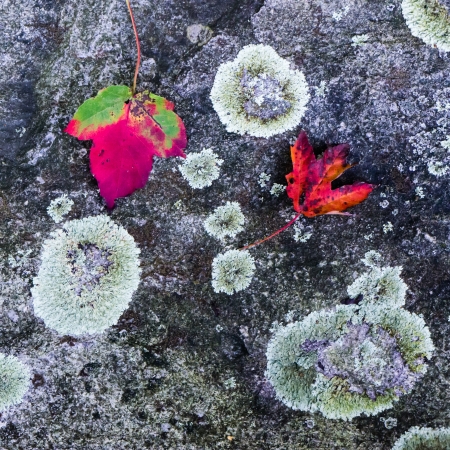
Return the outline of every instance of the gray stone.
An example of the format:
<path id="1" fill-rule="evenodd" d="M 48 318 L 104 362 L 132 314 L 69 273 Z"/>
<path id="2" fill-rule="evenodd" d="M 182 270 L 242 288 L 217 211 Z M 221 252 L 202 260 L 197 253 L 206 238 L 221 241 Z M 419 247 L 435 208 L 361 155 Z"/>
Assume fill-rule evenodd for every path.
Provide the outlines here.
<path id="1" fill-rule="evenodd" d="M 448 246 L 450 205 L 448 175 L 436 176 L 436 162 L 450 168 L 450 152 L 440 143 L 448 138 L 450 113 L 449 56 L 413 38 L 403 20 L 399 1 L 363 0 L 235 0 L 131 0 L 142 44 L 143 62 L 137 89 L 148 89 L 173 101 L 186 126 L 189 140 L 187 153 L 211 147 L 224 161 L 220 178 L 205 190 L 192 190 L 177 169 L 180 160 L 157 159 L 146 187 L 119 201 L 113 211 L 107 211 L 89 169 L 89 145 L 62 132 L 79 105 L 110 84 L 132 84 L 136 52 L 125 0 L 3 0 L 0 8 L 0 310 L 0 352 L 19 356 L 33 371 L 32 386 L 22 403 L 1 414 L 0 447 L 7 449 L 217 449 L 390 449 L 401 431 L 413 425 L 435 427 L 448 424 L 449 334 L 450 295 Z M 347 297 L 346 288 L 364 269 L 360 259 L 372 248 L 380 252 L 388 265 L 403 265 L 404 278 L 409 287 L 406 308 L 425 317 L 437 349 L 424 378 L 388 412 L 398 420 L 397 428 L 386 428 L 378 417 L 361 417 L 345 423 L 290 410 L 277 401 L 264 376 L 266 347 L 274 321 L 282 322 L 293 310 L 299 318 L 313 311 L 334 306 Z M 131 304 L 116 326 L 103 335 L 78 338 L 56 335 L 34 316 L 30 290 L 44 240 L 58 227 L 46 213 L 50 201 L 65 192 L 75 201 L 68 220 L 107 212 L 133 236 L 141 249 L 142 282 Z M 235 295 L 215 294 L 211 286 L 211 260 L 225 248 L 204 231 L 203 221 L 215 207 L 229 201 L 239 202 L 246 217 L 246 229 L 227 245 L 238 248 L 270 234 L 293 217 L 292 205 L 286 195 L 271 196 L 270 186 L 283 182 L 291 167 L 289 148 L 301 128 L 306 130 L 318 155 L 330 144 L 349 142 L 354 166 L 337 183 L 361 180 L 379 185 L 369 199 L 352 210 L 353 216 L 324 216 L 306 220 L 313 233 L 307 242 L 294 242 L 292 229 L 251 250 L 258 268 L 250 288 Z M 270 45 L 295 68 L 303 71 L 312 93 L 307 112 L 297 129 L 265 140 L 226 133 L 208 97 L 219 64 L 234 59 L 241 48 L 249 43 Z M 213 36 L 204 46 L 189 39 L 185 31 L 195 23 L 211 28 Z M 366 43 L 352 47 L 352 36 L 368 35 Z M 271 176 L 266 188 L 257 183 L 262 172 Z M 224 382 L 236 379 L 235 389 L 225 389 Z"/>

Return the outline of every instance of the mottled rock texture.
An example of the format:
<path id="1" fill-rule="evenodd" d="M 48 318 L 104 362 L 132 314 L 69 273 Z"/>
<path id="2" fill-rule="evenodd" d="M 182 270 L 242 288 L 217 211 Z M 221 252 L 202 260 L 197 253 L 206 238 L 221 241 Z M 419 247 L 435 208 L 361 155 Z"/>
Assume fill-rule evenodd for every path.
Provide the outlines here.
<path id="1" fill-rule="evenodd" d="M 67 220 L 107 212 L 89 168 L 88 145 L 61 132 L 79 105 L 108 84 L 131 84 L 135 60 L 134 38 L 124 0 L 2 0 L 0 8 L 0 352 L 16 355 L 32 369 L 32 387 L 21 404 L 1 414 L 0 447 L 6 449 L 262 449 L 385 450 L 410 426 L 449 426 L 449 353 L 447 339 L 450 312 L 449 203 L 449 174 L 435 176 L 436 168 L 450 164 L 446 141 L 450 132 L 450 57 L 412 37 L 401 14 L 400 0 L 132 0 L 143 49 L 143 66 L 138 81 L 139 90 L 148 89 L 175 102 L 177 113 L 185 120 L 189 141 L 187 153 L 211 147 L 224 161 L 219 179 L 203 190 L 193 190 L 179 173 L 177 160 L 157 160 L 147 187 L 118 202 L 109 215 L 135 238 L 141 250 L 142 281 L 130 307 L 115 326 L 102 335 L 75 339 L 52 332 L 33 314 L 30 287 L 39 266 L 42 243 L 57 226 L 46 212 L 50 201 L 65 193 L 75 202 Z M 397 426 L 388 430 L 378 416 L 345 422 L 325 420 L 322 416 L 290 410 L 274 399 L 274 392 L 264 378 L 265 351 L 272 323 L 298 319 L 310 312 L 337 304 L 347 296 L 346 288 L 365 270 L 360 260 L 369 249 L 378 249 L 389 266 L 403 265 L 403 277 L 409 287 L 405 309 L 424 316 L 437 350 L 427 373 L 411 392 L 383 416 L 397 419 Z M 225 246 L 205 232 L 202 221 L 218 206 L 230 200 L 239 202 L 246 217 L 246 229 L 230 242 L 234 248 L 255 241 L 282 226 L 293 214 L 287 195 L 271 196 L 271 185 L 284 182 L 290 169 L 289 146 L 301 128 L 306 130 L 318 154 L 329 144 L 349 142 L 358 166 L 348 171 L 339 183 L 361 180 L 380 185 L 368 200 L 354 209 L 354 217 L 324 216 L 302 221 L 313 234 L 307 242 L 294 242 L 292 229 L 252 251 L 258 267 L 250 288 L 231 296 L 214 293 L 211 284 L 211 261 Z M 298 129 L 266 140 L 226 133 L 208 98 L 218 65 L 234 58 L 245 44 L 268 44 L 305 74 L 311 89 L 311 101 Z M 187 38 L 187 29 L 194 24 L 211 28 L 213 36 L 204 46 Z M 265 188 L 258 181 L 262 171 L 271 177 Z M 353 36 L 368 35 L 364 44 L 353 45 Z"/>

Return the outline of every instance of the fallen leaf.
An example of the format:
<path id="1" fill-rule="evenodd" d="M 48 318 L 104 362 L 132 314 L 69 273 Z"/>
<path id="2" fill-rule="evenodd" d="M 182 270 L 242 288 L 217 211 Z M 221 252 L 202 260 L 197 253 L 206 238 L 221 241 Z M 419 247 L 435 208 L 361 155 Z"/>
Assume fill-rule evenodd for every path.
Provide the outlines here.
<path id="1" fill-rule="evenodd" d="M 350 148 L 348 144 L 342 144 L 328 148 L 320 159 L 316 159 L 312 148 L 308 141 L 306 133 L 302 131 L 296 142 L 291 148 L 291 156 L 293 164 L 293 171 L 285 176 L 288 182 L 287 194 L 293 201 L 294 210 L 307 217 L 312 217 L 325 214 L 349 214 L 342 211 L 360 203 L 367 198 L 374 188 L 373 185 L 361 182 L 357 182 L 352 185 L 346 185 L 336 189 L 331 189 L 331 183 L 352 165 L 346 161 Z"/>
<path id="2" fill-rule="evenodd" d="M 350 147 L 347 143 L 328 148 L 320 159 L 316 159 L 313 149 L 308 140 L 306 133 L 302 131 L 299 135 L 297 140 L 291 148 L 291 157 L 293 165 L 293 170 L 286 177 L 288 184 L 286 190 L 288 197 L 292 199 L 294 209 L 298 214 L 281 228 L 268 236 L 253 243 L 240 248 L 240 250 L 246 250 L 261 244 L 271 239 L 290 227 L 303 215 L 310 218 L 318 215 L 333 214 L 350 215 L 341 211 L 360 203 L 367 198 L 375 186 L 370 184 L 359 182 L 350 185 L 346 185 L 336 189 L 331 189 L 331 183 L 352 165 L 346 162 Z"/>
<path id="3" fill-rule="evenodd" d="M 185 127 L 181 119 L 173 111 L 174 103 L 147 91 L 133 95 L 131 89 L 126 86 L 109 86 L 98 93 L 96 97 L 87 100 L 80 106 L 64 131 L 81 140 L 93 140 L 90 153 L 91 171 L 98 182 L 101 196 L 105 199 L 108 207 L 112 208 L 117 198 L 124 197 L 145 186 L 152 168 L 153 157 L 158 156 L 163 158 L 176 156 L 185 157 L 183 150 L 187 143 Z"/>

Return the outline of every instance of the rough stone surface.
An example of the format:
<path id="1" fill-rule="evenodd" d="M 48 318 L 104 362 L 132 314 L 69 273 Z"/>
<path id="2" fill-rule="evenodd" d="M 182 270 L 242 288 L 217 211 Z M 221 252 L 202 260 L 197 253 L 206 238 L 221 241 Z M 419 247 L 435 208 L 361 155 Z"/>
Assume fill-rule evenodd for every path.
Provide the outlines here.
<path id="1" fill-rule="evenodd" d="M 224 161 L 219 179 L 203 190 L 193 190 L 179 173 L 177 160 L 157 160 L 147 187 L 118 202 L 110 216 L 133 236 L 141 249 L 142 281 L 131 305 L 117 324 L 103 335 L 76 339 L 55 334 L 33 315 L 30 287 L 38 268 L 42 242 L 58 227 L 45 212 L 51 200 L 65 193 L 75 202 L 67 220 L 107 212 L 89 168 L 88 145 L 61 132 L 79 105 L 108 84 L 131 84 L 135 61 L 134 39 L 124 0 L 2 0 L 0 7 L 0 312 L 0 352 L 16 355 L 32 369 L 32 387 L 21 404 L 1 414 L 0 447 L 6 449 L 279 449 L 387 450 L 410 426 L 449 426 L 449 351 L 446 337 L 450 330 L 449 174 L 435 175 L 437 167 L 450 166 L 450 153 L 441 142 L 449 139 L 450 97 L 450 56 L 426 45 L 411 35 L 401 15 L 400 1 L 364 0 L 132 0 L 142 44 L 144 66 L 137 84 L 173 101 L 188 130 L 188 152 L 211 147 Z M 405 308 L 425 317 L 437 349 L 422 380 L 385 415 L 397 420 L 397 427 L 387 429 L 379 417 L 357 418 L 348 423 L 326 420 L 320 415 L 291 411 L 278 402 L 264 377 L 266 348 L 273 322 L 297 319 L 314 310 L 333 306 L 347 297 L 346 288 L 365 270 L 360 259 L 372 248 L 381 253 L 389 266 L 401 265 L 409 289 Z M 285 174 L 290 171 L 289 144 L 301 128 L 306 130 L 318 154 L 329 144 L 350 142 L 352 158 L 361 162 L 342 177 L 342 183 L 361 179 L 379 186 L 366 202 L 356 207 L 352 217 L 324 216 L 301 222 L 313 233 L 306 242 L 294 242 L 292 229 L 251 251 L 258 267 L 250 288 L 231 296 L 214 293 L 210 282 L 212 259 L 225 248 L 203 230 L 203 220 L 219 205 L 231 200 L 239 202 L 246 217 L 246 229 L 231 242 L 234 249 L 268 235 L 292 217 L 292 206 L 286 195 L 272 196 L 269 188 L 275 183 L 285 184 Z M 296 131 L 263 140 L 226 133 L 208 98 L 218 65 L 234 58 L 245 44 L 269 44 L 306 75 L 312 94 L 306 115 Z M 187 27 L 197 24 L 211 28 L 214 37 L 202 46 L 187 39 Z M 368 35 L 366 42 L 352 47 L 353 36 Z M 271 177 L 265 188 L 258 181 L 262 171 Z"/>

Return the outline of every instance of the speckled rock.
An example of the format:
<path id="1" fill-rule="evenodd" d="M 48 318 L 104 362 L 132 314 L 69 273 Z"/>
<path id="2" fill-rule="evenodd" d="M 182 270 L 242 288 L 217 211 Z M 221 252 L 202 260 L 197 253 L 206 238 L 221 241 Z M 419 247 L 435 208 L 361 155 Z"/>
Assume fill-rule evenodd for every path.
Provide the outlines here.
<path id="1" fill-rule="evenodd" d="M 274 449 L 387 450 L 410 426 L 448 427 L 450 360 L 446 339 L 450 311 L 449 204 L 450 142 L 450 57 L 414 38 L 404 22 L 399 0 L 232 0 L 132 0 L 142 44 L 143 65 L 137 89 L 148 89 L 175 102 L 177 113 L 184 119 L 189 139 L 187 153 L 210 147 L 223 161 L 220 178 L 204 190 L 193 190 L 178 170 L 179 160 L 156 160 L 147 187 L 117 202 L 116 208 L 108 213 L 89 169 L 89 143 L 77 141 L 62 131 L 78 106 L 108 84 L 131 84 L 135 61 L 134 38 L 124 0 L 4 0 L 0 6 L 0 318 L 0 352 L 17 356 L 32 369 L 32 386 L 22 403 L 3 413 L 0 419 L 0 449 L 115 449 Z M 347 286 L 365 271 L 361 258 L 372 248 L 381 253 L 387 266 L 403 266 L 402 276 L 409 287 L 405 308 L 424 317 L 437 347 L 426 374 L 385 416 L 397 420 L 397 427 L 387 428 L 379 417 L 360 417 L 346 423 L 288 409 L 278 401 L 264 376 L 266 346 L 276 323 L 298 320 L 313 311 L 338 304 L 347 297 Z M 74 203 L 67 220 L 107 213 L 133 236 L 141 250 L 142 282 L 119 322 L 102 335 L 77 338 L 57 335 L 33 314 L 30 288 L 39 268 L 42 243 L 58 227 L 47 213 L 50 201 L 66 193 Z M 344 174 L 340 184 L 361 180 L 379 185 L 375 192 L 349 216 L 322 216 L 300 222 L 312 235 L 306 242 L 295 242 L 293 228 L 251 251 L 258 267 L 249 288 L 234 295 L 216 294 L 211 287 L 211 262 L 218 253 L 253 242 L 282 226 L 293 214 L 288 196 L 270 194 L 273 183 L 285 184 L 285 174 L 290 171 L 289 145 L 300 130 L 305 128 L 318 155 L 329 144 L 349 142 L 352 160 L 360 164 Z M 268 44 L 305 74 L 312 95 L 306 113 L 296 130 L 266 139 L 227 134 L 208 98 L 219 64 L 234 59 L 244 44 Z M 225 244 L 206 234 L 204 219 L 226 201 L 238 201 L 246 218 L 245 230 Z M 209 27 L 207 43 L 189 39 L 187 29 L 194 25 Z M 260 183 L 262 172 L 269 180 Z"/>

